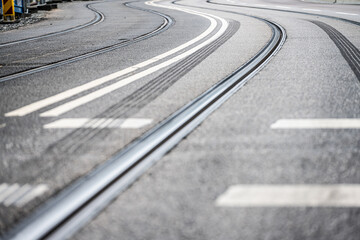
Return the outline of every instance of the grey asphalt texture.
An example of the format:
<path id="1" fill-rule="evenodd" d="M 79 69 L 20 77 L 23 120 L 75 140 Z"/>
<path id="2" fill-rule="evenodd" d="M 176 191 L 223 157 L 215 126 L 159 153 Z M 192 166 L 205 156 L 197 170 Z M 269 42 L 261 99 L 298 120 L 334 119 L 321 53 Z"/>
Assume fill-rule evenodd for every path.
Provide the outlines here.
<path id="1" fill-rule="evenodd" d="M 333 184 L 348 183 L 359 184 L 360 135 L 358 130 L 276 130 L 269 127 L 280 118 L 360 118 L 360 82 L 334 43 L 323 30 L 309 20 L 321 21 L 335 28 L 359 49 L 360 45 L 360 33 L 357 26 L 335 20 L 308 15 L 258 9 L 215 5 L 200 1 L 185 0 L 179 3 L 212 9 L 192 8 L 198 11 L 210 13 L 240 23 L 240 28 L 227 42 L 156 98 L 130 116 L 155 119 L 152 124 L 140 130 L 115 130 L 107 132 L 106 137 L 82 141 L 71 137 L 74 130 L 44 130 L 42 126 L 59 118 L 39 118 L 39 111 L 24 117 L 5 118 L 4 113 L 33 102 L 125 68 L 160 54 L 196 37 L 208 27 L 209 22 L 203 18 L 173 10 L 147 7 L 171 16 L 175 20 L 173 26 L 164 33 L 133 45 L 69 65 L 5 82 L 0 84 L 0 124 L 6 123 L 6 127 L 0 129 L 0 183 L 46 184 L 51 188 L 48 192 L 22 209 L 0 206 L 0 232 L 3 233 L 67 185 L 88 172 L 175 111 L 227 76 L 257 53 L 267 43 L 272 33 L 265 23 L 250 17 L 218 11 L 227 10 L 266 18 L 281 24 L 286 30 L 288 38 L 282 49 L 265 68 L 127 190 L 91 223 L 72 238 L 78 239 L 358 239 L 360 234 L 360 210 L 356 208 L 224 208 L 215 206 L 215 199 L 231 185 L 240 184 Z M 121 39 L 129 39 L 154 29 L 164 20 L 157 15 L 128 8 L 122 5 L 123 1 L 106 1 L 92 6 L 105 14 L 105 21 L 89 28 L 7 49 L 0 48 L 1 54 L 9 54 L 7 61 L 25 60 L 27 64 L 43 64 L 109 45 Z M 54 13 L 53 29 L 46 28 L 51 21 L 44 21 L 15 31 L 7 36 L 7 41 L 66 28 L 90 21 L 95 15 L 82 2 L 63 4 L 64 9 Z M 160 71 L 59 117 L 94 117 L 104 112 L 168 69 Z M 333 9 L 327 5 L 304 3 L 300 1 L 259 1 L 253 3 L 273 5 L 287 4 L 293 7 Z M 359 7 L 337 6 L 336 11 L 359 12 Z M 40 58 L 35 61 L 25 59 L 66 49 L 70 50 Z M 1 74 L 12 73 L 20 68 L 0 67 Z M 63 146 L 79 144 L 81 148 L 70 152 Z M 218 0 L 219 3 L 229 4 L 228 0 Z M 138 2 L 133 5 L 144 7 L 144 3 Z M 24 53 L 20 58 L 14 51 Z"/>
<path id="2" fill-rule="evenodd" d="M 355 208 L 221 208 L 215 206 L 215 200 L 230 186 L 236 184 L 320 184 L 359 183 L 360 177 L 359 173 L 360 145 L 359 130 L 271 130 L 270 125 L 280 118 L 358 118 L 360 113 L 360 85 L 358 80 L 342 57 L 339 51 L 325 33 L 308 21 L 293 14 L 266 13 L 266 17 L 279 23 L 287 30 L 288 38 L 283 48 L 271 62 L 253 79 L 137 182 L 123 194 L 102 214 L 87 227 L 76 235 L 74 239 L 86 239 L 90 237 L 99 239 L 358 239 L 360 232 L 360 210 Z M 339 30 L 355 43 L 359 36 L 355 33 L 358 27 L 322 19 L 330 24 L 336 24 Z M 176 91 L 183 92 L 179 86 L 167 95 L 172 97 Z M 159 107 L 166 100 L 160 100 L 150 104 Z M 247 11 L 242 12 L 261 16 L 263 12 Z M 190 72 L 188 77 L 195 80 L 197 75 Z M 242 28 L 246 24 L 242 21 Z"/>
<path id="3" fill-rule="evenodd" d="M 183 13 L 163 10 L 164 14 L 171 13 L 172 17 L 177 19 L 176 23 L 167 31 L 170 36 L 162 34 L 127 47 L 72 64 L 9 81 L 2 83 L 1 92 L 2 99 L 1 110 L 1 124 L 5 123 L 6 127 L 1 129 L 2 140 L 1 160 L 1 182 L 7 183 L 34 184 L 46 183 L 50 188 L 47 194 L 30 203 L 24 208 L 6 207 L 1 205 L 0 210 L 1 219 L 0 228 L 2 232 L 6 231 L 17 221 L 24 218 L 31 211 L 71 182 L 90 171 L 95 166 L 105 161 L 116 152 L 163 119 L 177 108 L 171 108 L 170 112 L 159 112 L 152 125 L 140 130 L 115 130 L 105 139 L 94 141 L 74 142 L 82 147 L 75 152 L 64 150 L 64 145 L 72 145 L 72 130 L 43 130 L 43 125 L 57 119 L 55 118 L 40 118 L 38 112 L 22 117 L 6 118 L 4 114 L 14 109 L 104 76 L 136 64 L 165 52 L 196 37 L 208 27 L 209 23 L 206 19 L 191 15 L 184 19 L 180 17 Z M 65 48 L 69 46 L 84 48 L 89 46 L 80 44 L 87 41 L 90 37 L 95 35 L 94 43 L 88 43 L 96 46 L 90 48 L 104 47 L 120 39 L 132 38 L 154 30 L 163 23 L 163 18 L 155 14 L 131 9 L 123 6 L 123 2 L 103 2 L 110 5 L 104 11 L 106 21 L 94 26 L 93 34 L 88 33 L 89 28 L 47 39 L 42 39 L 36 42 L 40 47 L 37 54 L 33 53 L 23 57 L 24 59 L 53 51 L 59 48 Z M 155 76 L 153 75 L 125 87 L 98 100 L 94 101 L 88 106 L 81 107 L 61 117 L 94 117 L 100 114 L 132 93 Z M 54 56 L 48 55 L 45 62 L 52 62 Z M 192 24 L 195 31 L 190 31 L 184 27 Z M 81 11 L 85 5 L 73 5 Z M 122 32 L 110 31 L 119 26 Z M 65 57 L 73 56 L 73 51 L 69 51 Z M 116 18 L 119 14 L 124 15 L 123 19 Z M 87 22 L 91 20 L 92 16 L 82 22 Z M 60 41 L 64 39 L 70 39 L 66 43 Z M 67 23 L 70 28 L 75 24 Z M 53 41 L 59 44 L 48 44 Z M 111 22 L 113 16 L 117 20 Z M 162 46 L 154 49 L 153 46 Z M 135 5 L 144 6 L 138 3 Z M 195 93 L 192 98 L 196 97 Z"/>

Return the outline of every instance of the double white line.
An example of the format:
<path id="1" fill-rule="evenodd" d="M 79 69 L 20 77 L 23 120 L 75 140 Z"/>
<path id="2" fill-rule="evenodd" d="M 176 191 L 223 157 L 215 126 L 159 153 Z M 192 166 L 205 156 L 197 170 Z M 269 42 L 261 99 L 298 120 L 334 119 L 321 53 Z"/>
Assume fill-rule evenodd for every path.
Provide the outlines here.
<path id="1" fill-rule="evenodd" d="M 220 21 L 222 25 L 218 31 L 211 37 L 205 41 L 195 46 L 189 50 L 166 61 L 136 74 L 118 81 L 108 86 L 102 88 L 91 93 L 44 112 L 39 115 L 42 117 L 53 117 L 58 116 L 103 96 L 124 86 L 155 72 L 181 60 L 214 41 L 222 35 L 228 27 L 228 23 L 225 19 L 209 14 L 207 14 L 191 10 L 174 7 L 158 5 L 151 1 L 146 3 L 147 5 L 171 9 L 185 12 L 203 17 L 210 21 L 210 26 L 201 34 L 195 38 L 169 51 L 141 63 L 92 81 L 82 85 L 65 91 L 55 95 L 30 104 L 5 114 L 5 117 L 24 116 L 48 106 L 105 83 L 150 65 L 176 53 L 204 39 L 214 31 L 218 24 L 216 19 Z"/>

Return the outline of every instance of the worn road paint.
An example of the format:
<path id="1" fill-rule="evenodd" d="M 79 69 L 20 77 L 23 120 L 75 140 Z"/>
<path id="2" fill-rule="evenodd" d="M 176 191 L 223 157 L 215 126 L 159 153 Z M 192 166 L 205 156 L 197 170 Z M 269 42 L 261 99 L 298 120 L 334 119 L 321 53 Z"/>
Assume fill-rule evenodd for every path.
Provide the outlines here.
<path id="1" fill-rule="evenodd" d="M 200 44 L 195 46 L 189 50 L 175 57 L 141 72 L 133 75 L 122 80 L 100 89 L 84 96 L 61 105 L 57 107 L 47 111 L 40 114 L 41 117 L 55 117 L 63 114 L 99 98 L 103 96 L 120 88 L 140 79 L 162 69 L 171 65 L 181 60 L 194 53 L 205 46 L 211 43 L 221 36 L 225 31 L 227 29 L 228 25 L 227 21 L 221 18 L 215 16 L 211 16 L 218 19 L 222 22 L 222 25 L 218 31 L 210 38 Z"/>
<path id="2" fill-rule="evenodd" d="M 24 116 L 31 113 L 53 104 L 71 97 L 88 90 L 103 84 L 121 77 L 132 72 L 133 72 L 172 55 L 207 37 L 216 27 L 217 23 L 214 19 L 209 17 L 204 14 L 201 14 L 194 11 L 186 10 L 182 10 L 190 13 L 198 14 L 202 16 L 210 21 L 210 25 L 204 32 L 193 39 L 171 50 L 145 61 L 135 65 L 100 78 L 91 81 L 87 83 L 65 91 L 47 98 L 40 100 L 25 106 L 12 111 L 5 114 L 6 117 Z"/>
<path id="3" fill-rule="evenodd" d="M 0 185 L 0 204 L 4 205 L 4 206 L 8 207 L 12 206 L 21 207 L 35 198 L 43 194 L 47 191 L 48 191 L 48 186 L 41 184 L 42 185 L 32 186 L 30 184 L 26 184 L 21 186 L 17 183 L 13 184 L 10 184 L 4 183 Z"/>
<path id="4" fill-rule="evenodd" d="M 301 10 L 310 11 L 320 12 L 323 10 L 313 9 L 308 9 L 305 8 Z"/>
<path id="5" fill-rule="evenodd" d="M 271 126 L 272 129 L 359 129 L 360 127 L 360 119 L 354 119 L 348 118 L 350 119 L 282 119 L 278 120 L 273 124 Z"/>
<path id="6" fill-rule="evenodd" d="M 358 14 L 349 13 L 341 12 L 336 12 L 337 14 L 346 15 L 354 16 L 358 16 Z"/>
<path id="7" fill-rule="evenodd" d="M 216 200 L 216 206 L 223 207 L 305 207 L 360 207 L 360 185 L 356 184 L 341 184 L 337 185 L 236 185 L 232 186 Z"/>
<path id="8" fill-rule="evenodd" d="M 45 129 L 50 129 L 83 128 L 115 128 L 132 129 L 136 129 L 141 128 L 151 123 L 153 119 L 132 118 L 124 119 L 102 118 L 64 118 L 45 125 L 44 126 Z"/>

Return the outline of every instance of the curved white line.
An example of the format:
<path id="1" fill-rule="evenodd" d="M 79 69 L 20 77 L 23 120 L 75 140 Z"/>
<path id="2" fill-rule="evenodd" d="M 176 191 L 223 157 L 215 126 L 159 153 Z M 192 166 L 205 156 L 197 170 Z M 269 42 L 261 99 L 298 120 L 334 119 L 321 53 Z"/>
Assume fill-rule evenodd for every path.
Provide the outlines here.
<path id="1" fill-rule="evenodd" d="M 146 2 L 146 4 L 158 7 L 162 7 L 181 11 L 201 16 L 209 20 L 211 25 L 201 34 L 195 38 L 171 50 L 148 60 L 127 68 L 111 74 L 100 78 L 79 86 L 65 91 L 47 98 L 40 100 L 5 114 L 6 117 L 23 116 L 29 114 L 45 107 L 66 99 L 71 97 L 75 95 L 88 90 L 120 77 L 156 62 L 178 52 L 203 39 L 206 37 L 216 28 L 217 24 L 216 20 L 214 18 L 219 18 L 215 16 L 209 17 L 210 15 L 190 10 L 176 8 L 174 7 L 167 7 L 158 5 L 151 2 Z M 119 82 L 127 84 L 125 79 Z M 46 114 L 41 116 L 48 115 Z"/>
<path id="2" fill-rule="evenodd" d="M 84 96 L 69 102 L 68 102 L 50 110 L 40 114 L 41 117 L 55 117 L 65 113 L 87 103 L 103 96 L 111 92 L 142 78 L 179 61 L 192 54 L 198 50 L 214 41 L 222 35 L 228 27 L 228 23 L 224 19 L 213 16 L 212 17 L 217 18 L 222 22 L 222 26 L 220 27 L 219 31 L 210 38 L 200 44 L 195 46 L 191 49 L 183 53 L 155 66 L 117 82 L 106 87 L 100 89 Z M 216 21 L 207 16 L 202 13 L 197 12 L 193 11 L 186 11 L 187 12 L 205 17 L 212 21 Z M 163 57 L 168 56 L 168 52 L 164 54 L 159 56 Z M 177 10 L 184 11 L 181 8 Z M 171 52 L 175 50 L 169 51 Z"/>

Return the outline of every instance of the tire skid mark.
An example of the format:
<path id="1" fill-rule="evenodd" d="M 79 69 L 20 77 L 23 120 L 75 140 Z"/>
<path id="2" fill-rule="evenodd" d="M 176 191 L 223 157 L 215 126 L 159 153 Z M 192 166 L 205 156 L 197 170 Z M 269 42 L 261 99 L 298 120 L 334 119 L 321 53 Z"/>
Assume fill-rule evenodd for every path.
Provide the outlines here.
<path id="1" fill-rule="evenodd" d="M 265 10 L 272 11 L 284 12 L 300 14 L 314 16 L 328 18 L 337 20 L 360 26 L 360 22 L 344 18 L 320 14 L 303 12 L 299 11 L 290 10 L 271 8 L 266 8 L 253 6 L 232 4 L 218 3 L 213 0 L 206 0 L 206 2 L 211 4 L 229 6 L 234 7 L 245 8 L 249 8 Z"/>
<path id="2" fill-rule="evenodd" d="M 136 91 L 98 115 L 93 118 L 119 118 L 128 117 L 136 113 L 150 102 L 159 96 L 164 92 L 183 76 L 212 53 L 235 34 L 239 28 L 240 24 L 234 21 L 231 21 L 228 28 L 220 38 L 189 56 L 184 59 L 137 90 Z M 102 139 L 113 131 L 105 128 L 101 129 L 86 129 L 82 128 L 74 131 L 65 136 L 65 137 L 49 147 L 41 156 L 42 160 L 58 158 L 60 152 L 60 159 L 65 159 L 70 155 L 75 155 L 79 154 L 93 143 Z M 52 166 L 48 168 L 43 165 L 43 171 L 46 172 L 48 171 L 51 176 L 52 169 L 56 169 L 56 167 Z M 58 160 L 55 164 L 63 164 L 63 161 Z"/>
<path id="3" fill-rule="evenodd" d="M 211 44 L 183 60 L 170 69 L 166 71 L 131 94 L 99 115 L 99 118 L 126 118 L 135 114 L 153 100 L 159 96 L 169 88 L 177 81 L 212 53 L 232 36 L 234 35 L 239 28 L 239 22 L 230 22 L 228 30 L 224 34 L 224 35 Z M 61 151 L 72 152 L 74 151 L 86 142 L 91 141 L 94 137 L 99 138 L 98 133 L 101 139 L 107 136 L 111 132 L 107 130 L 97 130 L 95 131 L 88 131 L 81 139 L 77 139 L 78 146 L 71 144 L 67 144 L 68 146 Z M 69 141 L 65 141 L 65 143 L 69 143 Z"/>
<path id="4" fill-rule="evenodd" d="M 360 81 L 360 53 L 359 49 L 355 46 L 342 34 L 337 30 L 329 25 L 323 22 L 319 21 L 309 21 L 311 22 L 319 27 L 325 31 L 338 48 L 340 51 L 342 55 L 347 62 L 359 81 Z"/>

